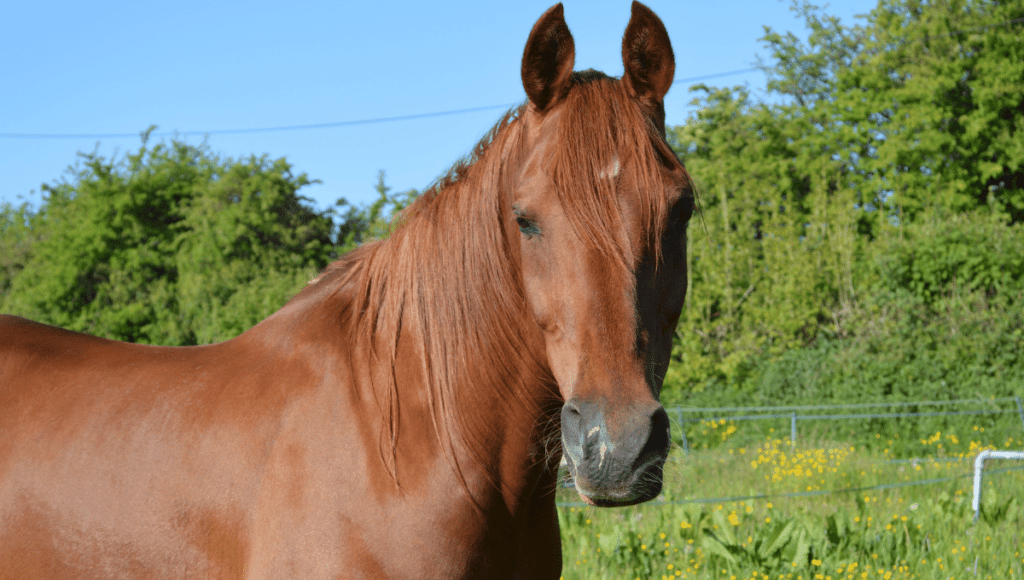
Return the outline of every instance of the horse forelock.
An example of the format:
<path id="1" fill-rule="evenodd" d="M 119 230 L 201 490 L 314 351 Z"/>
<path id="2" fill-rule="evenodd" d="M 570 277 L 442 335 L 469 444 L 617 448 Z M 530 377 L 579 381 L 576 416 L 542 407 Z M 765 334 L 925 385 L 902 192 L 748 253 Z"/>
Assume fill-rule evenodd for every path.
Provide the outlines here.
<path id="1" fill-rule="evenodd" d="M 639 250 L 646 248 L 654 256 L 660 255 L 660 242 L 668 209 L 663 171 L 664 162 L 680 163 L 663 138 L 663 128 L 656 125 L 655 117 L 643 110 L 642 105 L 628 93 L 621 81 L 596 71 L 574 72 L 564 104 L 565 112 L 559 125 L 559 145 L 551 162 L 551 170 L 561 205 L 575 233 L 581 240 L 616 260 L 624 267 L 632 269 Z M 635 191 L 640 230 L 646 233 L 638 248 L 632 245 L 634 240 L 622 235 L 625 229 L 619 203 L 620 189 L 623 185 Z"/>

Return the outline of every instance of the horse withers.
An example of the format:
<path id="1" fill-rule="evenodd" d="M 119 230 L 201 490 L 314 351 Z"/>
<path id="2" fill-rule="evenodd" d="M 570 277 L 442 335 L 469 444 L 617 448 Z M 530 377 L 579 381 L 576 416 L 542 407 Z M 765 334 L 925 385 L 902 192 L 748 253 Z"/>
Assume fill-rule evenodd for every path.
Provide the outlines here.
<path id="1" fill-rule="evenodd" d="M 694 205 L 690 178 L 665 141 L 663 98 L 672 82 L 675 61 L 664 25 L 649 9 L 635 1 L 622 44 L 624 74 L 619 80 L 594 71 L 573 72 L 574 44 L 558 4 L 539 19 L 526 42 L 521 74 L 528 101 L 505 115 L 474 151 L 405 211 L 389 239 L 364 245 L 334 263 L 275 314 L 233 340 L 200 347 L 156 347 L 115 342 L 7 316 L 0 317 L 0 578 L 557 578 L 562 565 L 554 495 L 559 459 L 564 454 L 582 500 L 598 506 L 623 506 L 648 500 L 659 494 L 670 440 L 668 418 L 658 399 L 686 289 L 686 227 Z"/>

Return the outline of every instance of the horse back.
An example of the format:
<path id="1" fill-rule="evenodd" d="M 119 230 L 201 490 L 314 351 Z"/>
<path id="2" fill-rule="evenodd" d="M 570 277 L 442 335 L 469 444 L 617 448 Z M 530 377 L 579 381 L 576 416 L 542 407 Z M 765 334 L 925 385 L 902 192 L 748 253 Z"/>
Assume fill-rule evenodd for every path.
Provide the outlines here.
<path id="1" fill-rule="evenodd" d="M 0 315 L 0 579 L 77 577 L 85 568 L 106 577 L 243 577 L 251 515 L 286 408 L 309 379 L 307 370 L 264 352 L 245 340 L 200 347 L 158 347 L 123 343 L 76 333 L 14 317 Z"/>
<path id="2" fill-rule="evenodd" d="M 3 412 L 0 431 L 9 443 L 17 433 L 35 433 L 40 453 L 47 447 L 61 447 L 78 437 L 88 437 L 91 431 L 102 431 L 105 444 L 117 448 L 117 438 L 143 431 L 172 431 L 178 428 L 199 431 L 214 424 L 241 420 L 259 404 L 261 384 L 247 380 L 259 374 L 259 366 L 274 366 L 249 349 L 232 348 L 231 342 L 201 347 L 160 347 L 119 342 L 70 331 L 11 316 L 0 316 L 0 408 Z M 0 466 L 9 458 L 0 450 Z M 161 424 L 150 424 L 158 416 Z"/>

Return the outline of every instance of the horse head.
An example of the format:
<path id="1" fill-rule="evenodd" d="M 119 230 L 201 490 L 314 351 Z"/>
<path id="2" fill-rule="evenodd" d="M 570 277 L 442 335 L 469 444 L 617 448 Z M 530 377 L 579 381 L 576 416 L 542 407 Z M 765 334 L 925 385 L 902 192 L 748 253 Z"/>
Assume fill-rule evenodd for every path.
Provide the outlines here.
<path id="1" fill-rule="evenodd" d="M 560 4 L 550 8 L 535 24 L 525 47 L 521 75 L 529 101 L 523 112 L 525 143 L 523 167 L 505 208 L 507 234 L 516 248 L 528 311 L 542 336 L 548 364 L 564 403 L 560 414 L 563 452 L 581 498 L 598 506 L 630 505 L 652 499 L 661 491 L 663 466 L 670 446 L 669 418 L 658 400 L 670 356 L 672 337 L 686 293 L 686 229 L 694 200 L 689 176 L 665 140 L 663 99 L 673 80 L 674 57 L 664 24 L 645 6 L 635 1 L 622 44 L 624 75 L 618 80 L 594 71 L 573 72 L 574 44 Z"/>

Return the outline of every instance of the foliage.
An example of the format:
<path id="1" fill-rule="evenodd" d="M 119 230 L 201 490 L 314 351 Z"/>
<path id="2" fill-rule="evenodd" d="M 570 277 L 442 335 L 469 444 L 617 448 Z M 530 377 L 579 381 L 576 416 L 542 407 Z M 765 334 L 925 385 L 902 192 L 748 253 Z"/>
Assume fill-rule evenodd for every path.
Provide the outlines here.
<path id="1" fill-rule="evenodd" d="M 44 187 L 44 206 L 34 215 L 24 206 L 16 211 L 6 208 L 3 242 L 19 249 L 11 266 L 0 302 L 1 310 L 72 329 L 117 339 L 156 344 L 193 344 L 226 339 L 244 330 L 274 310 L 314 272 L 325 265 L 333 249 L 330 217 L 308 207 L 296 192 L 311 181 L 304 175 L 293 176 L 287 161 L 253 157 L 239 161 L 219 159 L 204 146 L 192 146 L 179 141 L 147 147 L 144 140 L 142 148 L 118 161 L 87 153 L 70 179 Z"/>
<path id="2" fill-rule="evenodd" d="M 928 306 L 940 308 L 955 296 L 975 293 L 1002 306 L 1021 303 L 1020 291 L 1024 286 L 1024 224 L 1005 224 L 1000 216 L 984 212 L 946 215 L 930 215 L 918 221 L 914 227 L 904 228 L 902 236 L 890 238 L 880 249 L 877 266 L 884 289 L 893 292 L 904 290 Z"/>
<path id="3" fill-rule="evenodd" d="M 24 203 L 16 207 L 6 202 L 0 205 L 0 298 L 9 290 L 13 279 L 24 267 L 30 256 L 30 250 L 37 236 L 33 236 L 32 220 L 35 217 L 29 205 Z"/>
<path id="4" fill-rule="evenodd" d="M 1024 2 L 883 0 L 861 25 L 846 26 L 807 3 L 793 5 L 810 31 L 806 41 L 767 29 L 763 39 L 770 52 L 768 99 L 758 103 L 745 88 L 718 89 L 697 85 L 699 110 L 683 125 L 669 130 L 670 141 L 698 182 L 703 210 L 689 235 L 691 286 L 663 396 L 667 402 L 769 404 L 824 398 L 877 400 L 889 396 L 949 396 L 968 388 L 990 394 L 1020 393 L 1022 328 L 1024 181 L 1019 130 L 1024 122 L 1024 69 L 1019 38 L 1024 30 Z"/>
<path id="5" fill-rule="evenodd" d="M 139 150 L 118 160 L 86 153 L 67 179 L 43 186 L 44 202 L 36 212 L 28 205 L 0 207 L 0 312 L 22 315 L 35 320 L 114 339 L 153 344 L 180 345 L 211 343 L 236 336 L 279 308 L 332 259 L 366 241 L 387 235 L 390 217 L 416 198 L 415 190 L 391 195 L 381 171 L 377 185 L 378 200 L 368 207 L 356 207 L 341 198 L 336 209 L 316 210 L 298 191 L 312 182 L 305 174 L 294 175 L 286 159 L 269 160 L 266 156 L 235 160 L 219 158 L 204 145 L 194 146 L 177 140 L 148 147 L 148 131 Z"/>
<path id="6" fill-rule="evenodd" d="M 388 235 L 391 217 L 417 197 L 415 189 L 392 195 L 381 171 L 376 188 L 379 198 L 368 207 L 356 207 L 339 198 L 336 209 L 316 210 L 298 191 L 312 182 L 305 174 L 294 175 L 286 159 L 269 160 L 266 156 L 235 160 L 219 158 L 204 145 L 194 146 L 177 140 L 148 147 L 148 130 L 139 149 L 119 160 L 86 153 L 63 181 L 43 185 L 43 205 L 36 210 L 27 204 L 0 206 L 0 312 L 22 315 L 35 320 L 114 339 L 153 344 L 185 345 L 215 342 L 238 335 L 276 310 L 332 259 L 364 242 Z"/>
<path id="7" fill-rule="evenodd" d="M 862 202 L 886 209 L 907 221 L 928 206 L 961 212 L 995 202 L 1017 222 L 1024 218 L 1024 150 L 1018 135 L 1024 97 L 1024 48 L 1017 40 L 1024 29 L 1024 4 L 1018 1 L 998 2 L 987 0 L 881 0 L 862 25 L 845 27 L 807 2 L 793 7 L 805 20 L 810 35 L 805 46 L 792 34 L 781 35 L 767 27 L 764 39 L 776 62 L 768 67 L 769 89 L 788 103 L 773 108 L 787 123 L 801 120 L 804 142 L 849 173 L 845 184 L 866 193 Z"/>
<path id="8" fill-rule="evenodd" d="M 414 189 L 390 195 L 391 188 L 385 184 L 385 172 L 381 169 L 375 189 L 379 197 L 369 206 L 360 208 L 352 205 L 344 198 L 337 199 L 336 206 L 344 209 L 338 235 L 339 253 L 344 254 L 362 243 L 385 237 L 390 233 L 392 217 L 397 216 L 418 197 L 419 192 Z"/>

